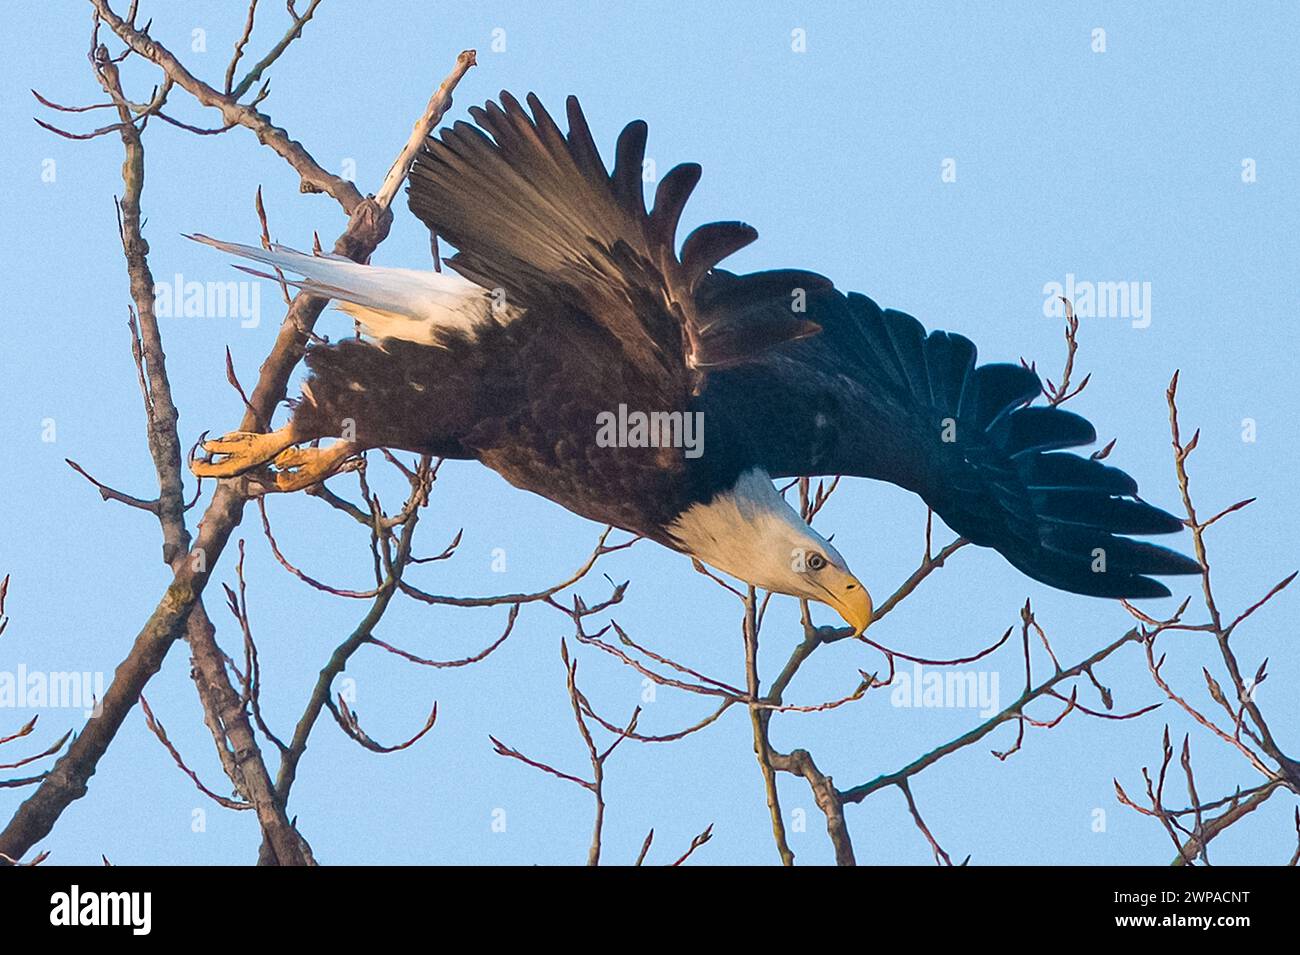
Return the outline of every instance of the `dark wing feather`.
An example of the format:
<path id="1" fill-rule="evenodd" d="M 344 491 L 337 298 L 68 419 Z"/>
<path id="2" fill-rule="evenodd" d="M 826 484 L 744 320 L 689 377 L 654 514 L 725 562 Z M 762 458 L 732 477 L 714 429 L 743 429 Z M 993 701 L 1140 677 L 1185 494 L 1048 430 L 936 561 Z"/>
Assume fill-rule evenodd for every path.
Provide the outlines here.
<path id="1" fill-rule="evenodd" d="M 509 93 L 501 93 L 500 102 L 469 110 L 478 126 L 459 121 L 427 145 L 411 170 L 409 196 L 412 212 L 459 250 L 449 263 L 468 278 L 488 288 L 504 288 L 509 301 L 522 307 L 557 303 L 574 307 L 607 330 L 637 367 L 656 370 L 666 380 L 688 378 L 698 388 L 705 369 L 731 366 L 749 359 L 771 345 L 815 333 L 819 328 L 788 313 L 767 313 L 753 328 L 742 318 L 720 321 L 699 313 L 695 303 L 696 286 L 721 259 L 756 239 L 753 228 L 738 222 L 709 223 L 691 233 L 678 258 L 675 241 L 683 209 L 701 174 L 698 164 L 682 164 L 669 171 L 658 184 L 652 211 L 645 211 L 642 174 L 647 134 L 644 122 L 629 123 L 618 139 L 614 171 L 608 174 L 577 100 L 567 99 L 569 134 L 565 136 L 535 96 L 526 97 L 530 113 Z"/>
<path id="2" fill-rule="evenodd" d="M 809 316 L 823 327 L 819 336 L 773 349 L 762 360 L 713 377 L 700 400 L 706 416 L 735 421 L 731 460 L 717 464 L 731 471 L 759 464 L 775 477 L 845 474 L 881 479 L 918 493 L 950 527 L 975 543 L 996 549 L 1025 574 L 1063 590 L 1106 597 L 1161 597 L 1169 591 L 1151 575 L 1198 573 L 1197 563 L 1169 549 L 1123 536 L 1174 533 L 1184 528 L 1180 519 L 1138 499 L 1136 482 L 1121 470 L 1063 450 L 1095 442 L 1095 430 L 1084 418 L 1061 408 L 1027 405 L 1041 393 L 1037 374 L 1017 364 L 976 365 L 976 347 L 961 335 L 925 331 L 913 317 L 880 308 L 864 295 L 838 293 L 825 280 L 802 273 L 770 273 L 763 288 L 772 307 L 788 307 L 792 290 L 805 289 Z M 715 271 L 703 298 L 756 310 L 762 303 L 739 292 L 739 287 L 760 288 L 755 276 L 741 278 Z"/>

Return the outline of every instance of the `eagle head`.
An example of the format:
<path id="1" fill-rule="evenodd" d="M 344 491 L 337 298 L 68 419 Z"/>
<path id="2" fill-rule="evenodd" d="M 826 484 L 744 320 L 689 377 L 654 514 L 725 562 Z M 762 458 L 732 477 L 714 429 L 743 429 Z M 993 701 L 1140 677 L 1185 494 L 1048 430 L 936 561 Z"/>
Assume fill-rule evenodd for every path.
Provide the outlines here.
<path id="1" fill-rule="evenodd" d="M 755 468 L 740 475 L 734 486 L 686 509 L 666 529 L 679 548 L 699 560 L 759 588 L 830 605 L 859 635 L 873 620 L 873 603 L 867 588 L 851 573 L 843 556 L 778 494 L 766 472 Z"/>

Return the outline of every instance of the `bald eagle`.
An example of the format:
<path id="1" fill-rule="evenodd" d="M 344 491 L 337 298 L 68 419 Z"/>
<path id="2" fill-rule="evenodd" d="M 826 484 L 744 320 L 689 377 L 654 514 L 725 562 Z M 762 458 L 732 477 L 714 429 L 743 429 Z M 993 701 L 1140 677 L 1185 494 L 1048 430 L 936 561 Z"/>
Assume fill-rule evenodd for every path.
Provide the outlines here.
<path id="1" fill-rule="evenodd" d="M 717 267 L 724 258 L 757 239 L 744 222 L 707 223 L 676 245 L 679 216 L 701 173 L 698 164 L 681 164 L 661 178 L 649 212 L 642 193 L 646 124 L 632 121 L 619 135 L 612 174 L 604 165 L 576 98 L 567 99 L 567 136 L 532 94 L 527 109 L 506 93 L 428 141 L 410 172 L 409 205 L 416 216 L 459 251 L 447 262 L 456 274 L 361 265 L 346 259 L 197 239 L 297 276 L 302 290 L 339 301 L 366 336 L 310 347 L 305 355 L 310 375 L 287 425 L 268 434 L 237 432 L 203 443 L 208 455 L 191 463 L 195 474 L 227 478 L 256 469 L 283 491 L 312 486 L 365 449 L 385 447 L 455 459 L 476 459 L 512 482 L 587 518 L 647 537 L 763 589 L 826 603 L 860 633 L 872 620 L 872 599 L 839 552 L 783 499 L 772 479 L 845 474 L 887 481 L 914 492 L 956 533 L 999 552 L 1028 577 L 1066 591 L 1109 598 L 1169 595 L 1153 575 L 1196 573 L 1199 565 L 1175 551 L 1125 536 L 1176 533 L 1180 519 L 1139 499 L 1132 477 L 1093 458 L 1062 451 L 1097 440 L 1090 422 L 1062 408 L 1030 404 L 1041 394 L 1036 372 L 1017 364 L 976 364 L 976 347 L 963 335 L 924 330 L 917 320 L 802 269 L 736 274 Z"/>

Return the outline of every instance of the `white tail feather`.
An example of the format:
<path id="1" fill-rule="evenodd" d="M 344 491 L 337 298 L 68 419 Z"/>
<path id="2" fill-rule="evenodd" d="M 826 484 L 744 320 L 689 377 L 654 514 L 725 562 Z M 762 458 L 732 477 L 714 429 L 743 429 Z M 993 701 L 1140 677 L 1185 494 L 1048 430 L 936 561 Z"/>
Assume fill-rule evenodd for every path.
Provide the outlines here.
<path id="1" fill-rule="evenodd" d="M 495 319 L 509 320 L 510 310 L 494 309 L 489 291 L 457 274 L 363 265 L 338 256 L 312 256 L 276 244 L 268 249 L 221 241 L 201 234 L 189 237 L 230 254 L 304 276 L 303 280 L 285 279 L 287 283 L 310 293 L 338 300 L 341 309 L 361 323 L 366 333 L 377 338 L 397 338 L 428 345 L 442 345 L 441 333 L 458 332 L 474 338 L 478 327 Z M 280 277 L 245 269 L 257 275 L 274 280 Z"/>

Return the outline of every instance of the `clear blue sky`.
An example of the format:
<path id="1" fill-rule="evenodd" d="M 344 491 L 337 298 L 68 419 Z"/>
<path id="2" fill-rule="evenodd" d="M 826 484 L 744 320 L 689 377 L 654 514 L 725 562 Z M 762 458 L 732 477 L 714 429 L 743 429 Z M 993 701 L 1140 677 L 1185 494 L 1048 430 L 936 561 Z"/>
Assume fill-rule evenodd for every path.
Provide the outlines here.
<path id="1" fill-rule="evenodd" d="M 1294 4 L 1005 4 L 693 3 L 328 3 L 274 70 L 267 111 L 325 165 L 375 190 L 431 89 L 463 47 L 477 47 L 480 65 L 461 84 L 454 115 L 502 90 L 535 91 L 554 108 L 576 92 L 607 157 L 624 122 L 644 117 L 659 170 L 694 159 L 705 172 L 684 224 L 743 217 L 762 233 L 733 268 L 806 267 L 977 342 L 986 361 L 1028 357 L 1059 368 L 1061 323 L 1042 314 L 1046 284 L 1076 280 L 1151 283 L 1149 327 L 1121 318 L 1084 319 L 1082 365 L 1094 381 L 1077 402 L 1154 503 L 1176 505 L 1163 388 L 1181 367 L 1183 420 L 1204 433 L 1190 467 L 1205 512 L 1253 495 L 1260 501 L 1212 532 L 1217 586 L 1227 608 L 1245 607 L 1297 564 L 1294 380 L 1299 132 L 1294 57 L 1300 14 Z M 112 671 L 166 585 L 157 524 L 146 514 L 102 502 L 64 457 L 128 492 L 151 497 L 154 483 L 125 323 L 128 296 L 111 198 L 121 189 L 117 138 L 74 144 L 38 129 L 29 87 L 69 104 L 100 99 L 86 62 L 89 5 L 62 0 L 14 16 L 39 24 L 1 40 L 4 189 L 0 209 L 10 242 L 3 375 L 0 572 L 13 574 L 0 669 Z M 503 648 L 479 666 L 451 672 L 414 669 L 377 650 L 360 652 L 349 669 L 363 725 L 380 741 L 406 738 L 438 700 L 440 723 L 415 749 L 385 758 L 362 751 L 326 719 L 312 739 L 290 807 L 323 862 L 555 863 L 583 861 L 592 817 L 587 793 L 493 754 L 487 734 L 577 773 L 587 769 L 565 695 L 558 645 L 569 627 L 552 609 L 531 607 Z M 1132 723 L 1070 718 L 1003 764 L 988 754 L 1011 744 L 1011 726 L 917 778 L 913 791 L 931 827 L 950 853 L 982 863 L 1165 862 L 1172 851 L 1161 828 L 1116 804 L 1111 777 L 1140 793 L 1140 767 L 1157 763 L 1163 721 L 1180 737 L 1188 725 L 1167 707 Z M 261 184 L 275 239 L 302 247 L 339 233 L 345 218 L 330 198 L 300 195 L 291 170 L 243 129 L 203 140 L 156 122 L 148 128 L 147 229 L 155 277 L 216 281 L 237 277 L 223 257 L 179 237 L 190 231 L 255 242 L 254 190 Z M 708 731 L 671 746 L 623 746 L 608 766 L 607 860 L 630 860 L 653 825 L 659 862 L 675 856 L 709 822 L 716 836 L 697 858 L 714 864 L 776 861 L 747 717 L 738 708 Z M 255 820 L 210 805 L 173 766 L 137 711 L 45 846 L 58 862 L 250 863 L 257 851 Z M 415 580 L 430 591 L 478 594 L 538 589 L 579 565 L 601 530 L 467 462 L 446 465 L 420 531 L 427 553 L 466 529 L 458 560 L 417 568 Z M 873 633 L 880 642 L 924 656 L 961 656 L 994 640 L 1029 595 L 1063 662 L 1080 659 L 1129 627 L 1120 606 L 1054 592 L 1021 577 L 992 552 L 967 549 Z M 240 533 L 248 538 L 249 605 L 261 652 L 266 718 L 287 735 L 321 666 L 366 606 L 313 592 L 276 566 L 251 512 Z M 644 543 L 609 560 L 604 571 L 633 584 L 616 618 L 637 639 L 722 679 L 742 680 L 738 606 L 679 557 Z M 981 720 L 972 709 L 905 709 L 881 692 L 829 714 L 777 716 L 772 737 L 779 748 L 805 746 L 842 787 L 893 769 Z M 275 335 L 278 293 L 266 285 L 258 328 L 227 318 L 168 318 L 162 328 L 185 442 L 236 423 L 240 402 L 224 381 L 224 348 L 248 383 Z M 825 513 L 824 528 L 879 597 L 905 578 L 920 553 L 924 508 L 900 490 L 856 482 Z M 270 502 L 282 548 L 309 572 L 342 586 L 367 587 L 369 560 L 365 536 L 318 501 L 299 496 Z M 1238 638 L 1247 670 L 1269 655 L 1271 676 L 1257 696 L 1285 745 L 1300 751 L 1295 595 L 1283 595 Z M 142 19 L 201 76 L 217 84 L 243 20 L 240 3 L 142 1 Z M 378 635 L 428 657 L 465 657 L 496 637 L 505 610 L 441 612 L 398 602 Z M 173 739 L 211 787 L 226 789 L 178 646 L 147 693 Z M 860 862 L 929 863 L 931 854 L 894 790 L 847 810 Z M 1218 844 L 1217 862 L 1283 862 L 1294 845 L 1290 804 L 1280 797 Z M 791 688 L 790 701 L 811 704 L 846 694 L 881 658 L 847 642 L 819 652 Z M 600 711 L 621 720 L 641 699 L 640 677 L 590 648 L 578 648 L 580 684 Z M 1245 761 L 1199 731 L 1192 737 L 1202 794 L 1257 782 Z M 1098 671 L 1125 710 L 1159 699 L 1135 646 Z M 785 809 L 807 812 L 807 832 L 790 834 L 800 862 L 830 862 L 832 853 L 806 785 L 783 776 Z M 429 262 L 426 230 L 402 207 L 377 263 L 423 267 Z M 661 689 L 640 720 L 643 732 L 671 732 L 707 713 L 707 701 Z M 1169 638 L 1169 675 L 1204 704 L 1199 668 L 1217 659 L 1201 636 Z M 762 672 L 772 676 L 797 640 L 794 601 L 778 601 L 765 631 Z M 1022 676 L 1017 648 L 978 664 L 1010 702 Z M 268 2 L 249 57 L 279 37 L 284 5 Z M 48 741 L 82 719 L 74 710 L 46 710 L 37 737 Z M 230 653 L 239 638 L 213 584 L 208 605 Z M 147 96 L 157 72 L 134 60 L 124 75 L 135 99 Z M 203 126 L 219 122 L 177 90 L 173 113 Z M 0 708 L 0 736 L 31 714 Z M 350 322 L 331 310 L 321 329 L 345 335 Z M 79 129 L 107 120 L 95 113 L 59 119 Z M 27 742 L 4 748 L 0 763 L 35 750 Z M 578 588 L 594 601 L 606 591 L 599 577 Z M 206 30 L 207 53 L 189 51 L 195 28 Z M 793 29 L 806 30 L 807 52 L 791 51 Z M 194 809 L 207 811 L 206 832 L 191 832 Z M 5 817 L 23 794 L 0 790 Z M 1243 159 L 1255 160 L 1256 182 L 1242 182 Z M 1244 418 L 1256 421 L 1257 440 L 1242 441 Z M 1093 52 L 1093 29 L 1105 29 L 1105 53 Z M 506 832 L 491 831 L 495 810 L 506 810 Z"/>

